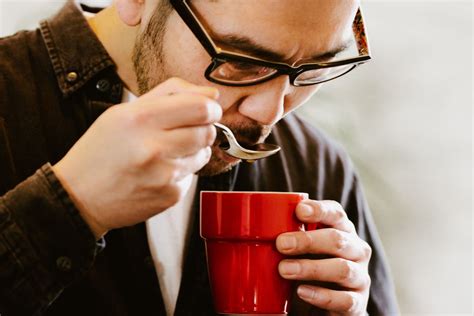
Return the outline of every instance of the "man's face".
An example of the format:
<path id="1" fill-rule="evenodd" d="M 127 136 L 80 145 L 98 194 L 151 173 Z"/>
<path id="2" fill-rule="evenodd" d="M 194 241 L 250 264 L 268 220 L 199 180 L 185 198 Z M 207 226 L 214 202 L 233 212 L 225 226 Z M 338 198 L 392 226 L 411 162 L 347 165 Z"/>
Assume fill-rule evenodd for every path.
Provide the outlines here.
<path id="1" fill-rule="evenodd" d="M 287 114 L 302 104 L 318 90 L 319 86 L 297 87 L 291 86 L 287 76 L 281 76 L 257 85 L 245 87 L 228 87 L 209 82 L 204 76 L 204 72 L 212 60 L 199 42 L 174 10 L 167 19 L 160 19 L 160 14 L 155 11 L 156 6 L 149 9 L 148 20 L 143 18 L 142 33 L 137 39 L 134 62 L 141 93 L 145 92 L 170 77 L 180 77 L 198 85 L 214 86 L 220 90 L 219 102 L 224 110 L 221 122 L 232 129 L 240 143 L 248 146 L 261 142 L 269 135 L 272 126 Z M 351 26 L 359 2 L 355 0 L 261 0 L 257 1 L 239 0 L 196 0 L 191 2 L 193 10 L 216 42 L 227 50 L 253 55 L 247 50 L 250 45 L 281 56 L 281 60 L 273 60 L 293 64 L 333 50 L 343 44 L 351 34 Z M 213 146 L 213 154 L 209 163 L 199 173 L 203 175 L 214 175 L 228 170 L 240 161 L 225 154 L 218 146 L 226 140 L 219 134 Z M 226 43 L 229 38 L 238 39 L 230 44 Z M 238 42 L 245 43 L 243 48 Z M 161 11 L 167 6 L 162 6 Z"/>

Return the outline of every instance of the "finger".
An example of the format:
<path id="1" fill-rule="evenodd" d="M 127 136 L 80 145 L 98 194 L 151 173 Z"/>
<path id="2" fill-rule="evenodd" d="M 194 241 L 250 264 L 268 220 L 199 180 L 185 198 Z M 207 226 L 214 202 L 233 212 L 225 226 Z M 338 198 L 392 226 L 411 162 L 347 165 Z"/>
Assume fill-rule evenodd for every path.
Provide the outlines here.
<path id="1" fill-rule="evenodd" d="M 148 187 L 154 187 L 161 188 L 174 185 L 179 184 L 179 182 L 187 176 L 195 173 L 203 167 L 209 161 L 212 152 L 210 147 L 206 147 L 194 153 L 194 154 L 179 158 L 172 159 L 168 158 L 160 159 L 159 163 L 154 163 L 151 167 L 146 169 L 146 173 L 138 175 L 143 179 L 144 182 L 148 182 Z"/>
<path id="2" fill-rule="evenodd" d="M 144 102 L 141 101 L 138 106 L 134 109 L 135 120 L 140 124 L 150 124 L 155 127 L 163 129 L 171 129 L 190 126 L 201 125 L 217 122 L 222 118 L 222 108 L 217 102 L 207 97 L 199 95 L 181 94 L 177 95 L 166 96 Z"/>
<path id="3" fill-rule="evenodd" d="M 338 284 L 343 287 L 349 289 L 367 289 L 370 285 L 370 278 L 368 274 L 366 265 L 361 264 L 347 260 L 338 258 L 332 258 L 330 259 L 310 260 L 306 259 L 294 260 L 292 259 L 282 260 L 279 265 L 279 272 L 283 278 L 294 280 L 308 280 L 327 282 Z"/>
<path id="4" fill-rule="evenodd" d="M 334 312 L 356 314 L 364 312 L 365 306 L 365 302 L 364 295 L 358 292 L 346 291 L 338 291 L 316 286 L 302 285 L 298 287 L 297 292 L 298 296 L 303 300 L 321 309 Z"/>
<path id="5" fill-rule="evenodd" d="M 320 223 L 324 225 L 348 232 L 354 232 L 355 228 L 352 222 L 348 218 L 346 213 L 341 205 L 337 202 L 328 200 L 321 201 L 309 200 L 309 199 L 301 202 L 297 205 L 296 212 L 297 217 L 302 221 L 306 223 Z"/>
<path id="6" fill-rule="evenodd" d="M 204 148 L 213 145 L 216 135 L 216 128 L 212 125 L 202 125 L 199 126 L 179 128 L 166 131 L 162 131 L 159 137 L 162 144 L 163 157 L 177 158 L 191 155 Z"/>
<path id="7" fill-rule="evenodd" d="M 277 249 L 282 253 L 288 255 L 317 254 L 324 254 L 359 262 L 365 262 L 370 259 L 371 249 L 369 245 L 355 234 L 346 232 L 331 228 L 326 228 L 317 230 L 304 232 L 296 232 L 284 233 L 278 236 L 276 242 Z"/>
<path id="8" fill-rule="evenodd" d="M 205 147 L 194 154 L 183 158 L 178 159 L 176 163 L 177 163 L 179 170 L 180 170 L 179 175 L 177 178 L 178 181 L 190 174 L 194 174 L 201 169 L 208 163 L 211 156 L 212 152 L 210 147 Z"/>
<path id="9" fill-rule="evenodd" d="M 193 84 L 181 78 L 174 77 L 169 79 L 158 85 L 142 96 L 146 99 L 152 98 L 153 99 L 157 97 L 173 94 L 189 93 L 190 94 L 199 94 L 215 100 L 219 97 L 219 92 L 217 88 L 213 87 L 205 86 L 201 86 Z"/>

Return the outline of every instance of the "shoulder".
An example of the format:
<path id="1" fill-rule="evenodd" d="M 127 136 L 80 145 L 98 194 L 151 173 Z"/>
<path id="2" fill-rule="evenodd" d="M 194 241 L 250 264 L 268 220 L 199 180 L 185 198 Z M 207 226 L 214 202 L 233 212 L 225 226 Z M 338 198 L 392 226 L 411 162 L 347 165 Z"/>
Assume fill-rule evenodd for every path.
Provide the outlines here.
<path id="1" fill-rule="evenodd" d="M 341 145 L 320 129 L 306 121 L 296 114 L 290 114 L 277 124 L 273 131 L 274 136 L 284 149 L 284 154 L 288 156 L 295 156 L 302 161 L 310 164 L 316 162 L 323 163 L 327 167 L 334 167 L 339 164 L 346 165 L 347 168 L 351 167 L 351 162 L 349 156 Z"/>
<path id="2" fill-rule="evenodd" d="M 2 71 L 1 73 L 5 75 L 10 75 L 14 74 L 31 64 L 30 61 L 35 56 L 34 52 L 37 48 L 37 44 L 42 37 L 38 29 L 33 31 L 21 31 L 6 37 L 0 38 L 0 67 Z"/>
<path id="3" fill-rule="evenodd" d="M 20 31 L 12 35 L 6 37 L 0 38 L 0 68 L 5 77 L 13 79 L 17 78 L 21 75 L 25 76 L 30 74 L 32 69 L 40 67 L 37 67 L 46 61 L 50 67 L 49 55 L 40 29 L 39 29 L 24 31 Z"/>
<path id="4" fill-rule="evenodd" d="M 38 92 L 38 83 L 50 80 L 54 77 L 54 73 L 48 53 L 39 29 L 30 31 L 22 31 L 8 37 L 0 38 L 0 117 L 5 117 L 6 112 L 15 111 L 16 105 L 23 104 L 30 104 L 37 96 Z"/>

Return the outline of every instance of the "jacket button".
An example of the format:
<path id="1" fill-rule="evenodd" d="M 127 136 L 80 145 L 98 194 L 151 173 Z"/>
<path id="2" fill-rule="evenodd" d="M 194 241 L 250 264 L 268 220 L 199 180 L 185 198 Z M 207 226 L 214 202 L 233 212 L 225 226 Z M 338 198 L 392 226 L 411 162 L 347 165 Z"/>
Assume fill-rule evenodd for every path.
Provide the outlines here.
<path id="1" fill-rule="evenodd" d="M 72 71 L 68 73 L 66 77 L 66 80 L 71 83 L 75 82 L 78 78 L 78 74 L 76 72 Z"/>
<path id="2" fill-rule="evenodd" d="M 101 92 L 105 92 L 109 91 L 111 86 L 110 82 L 106 79 L 102 79 L 98 81 L 96 85 L 96 89 L 100 91 Z"/>
<path id="3" fill-rule="evenodd" d="M 70 258 L 65 256 L 62 256 L 58 258 L 57 257 L 56 264 L 58 268 L 58 269 L 64 272 L 71 270 L 72 266 L 72 262 Z"/>

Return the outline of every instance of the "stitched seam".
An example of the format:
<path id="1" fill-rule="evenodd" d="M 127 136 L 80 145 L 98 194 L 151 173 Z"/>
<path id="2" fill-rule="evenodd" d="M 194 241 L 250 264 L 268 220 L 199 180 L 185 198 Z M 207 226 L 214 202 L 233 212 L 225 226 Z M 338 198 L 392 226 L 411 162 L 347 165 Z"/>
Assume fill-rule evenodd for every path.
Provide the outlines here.
<path id="1" fill-rule="evenodd" d="M 67 98 L 70 94 L 76 91 L 86 84 L 88 81 L 98 73 L 106 68 L 115 65 L 107 58 L 103 58 L 98 64 L 92 67 L 88 67 L 84 72 L 79 82 L 69 87 L 63 88 L 63 92 Z"/>
<path id="2" fill-rule="evenodd" d="M 43 166 L 39 170 L 42 174 L 41 180 L 46 184 L 49 190 L 60 202 L 65 208 L 76 229 L 77 233 L 89 239 L 95 240 L 92 244 L 95 248 L 97 252 L 97 244 L 90 229 L 84 221 L 78 211 L 76 207 L 70 198 L 66 190 L 62 186 L 58 180 L 56 180 L 54 173 L 51 168 L 51 165 L 48 163 Z M 86 260 L 93 261 L 93 256 Z M 87 269 L 83 268 L 80 271 L 84 272 Z"/>
<path id="3" fill-rule="evenodd" d="M 62 90 L 65 89 L 63 82 L 62 75 L 65 68 L 61 61 L 58 54 L 56 50 L 56 45 L 53 37 L 50 31 L 48 22 L 46 20 L 40 22 L 40 31 L 42 35 L 49 55 L 56 75 L 57 75 L 58 82 Z"/>
<path id="4" fill-rule="evenodd" d="M 67 70 L 62 60 L 57 52 L 57 46 L 52 35 L 48 21 L 45 20 L 40 23 L 40 29 L 53 66 L 53 68 L 57 77 L 58 83 L 63 93 L 67 96 L 76 91 L 83 86 L 86 82 L 100 71 L 110 66 L 114 65 L 108 56 L 105 56 L 101 59 L 94 66 L 89 66 L 83 70 L 83 74 L 81 74 L 81 80 L 75 84 L 70 86 L 64 82 L 64 72 Z M 106 52 L 101 48 L 102 53 L 105 54 Z"/>
<path id="5" fill-rule="evenodd" d="M 86 84 L 88 80 L 89 80 L 100 71 L 110 66 L 114 65 L 113 61 L 109 58 L 108 54 L 104 48 L 100 46 L 100 54 L 104 55 L 98 62 L 93 64 L 90 66 L 86 65 L 81 75 L 81 79 L 77 83 L 70 85 L 64 81 L 65 76 L 64 72 L 67 71 L 62 59 L 57 51 L 57 45 L 52 34 L 48 20 L 40 21 L 40 30 L 42 35 L 56 75 L 57 77 L 58 83 L 65 97 L 76 91 Z"/>

